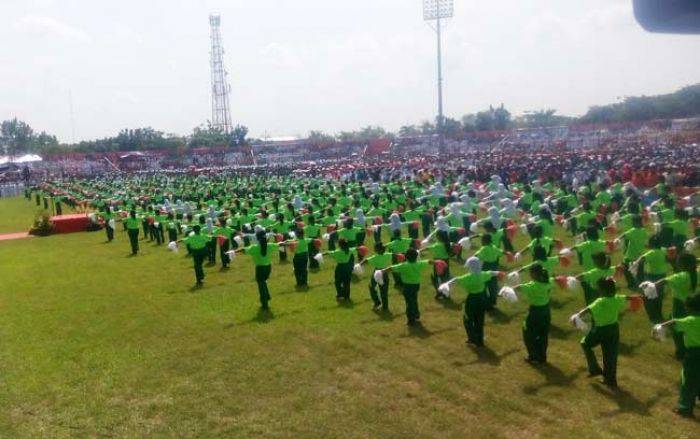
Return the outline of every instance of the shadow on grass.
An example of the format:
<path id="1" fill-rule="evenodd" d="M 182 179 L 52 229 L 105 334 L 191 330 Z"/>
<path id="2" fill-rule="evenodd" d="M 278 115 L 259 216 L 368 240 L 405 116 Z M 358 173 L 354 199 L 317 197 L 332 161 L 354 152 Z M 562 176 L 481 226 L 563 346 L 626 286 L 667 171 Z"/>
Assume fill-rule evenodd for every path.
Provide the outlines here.
<path id="1" fill-rule="evenodd" d="M 493 322 L 497 324 L 507 324 L 517 317 L 524 313 L 523 311 L 519 311 L 512 314 L 507 314 L 495 307 L 492 311 L 487 311 L 486 315 L 490 317 Z"/>
<path id="2" fill-rule="evenodd" d="M 523 386 L 523 394 L 531 395 L 546 387 L 550 387 L 554 386 L 559 387 L 567 387 L 571 385 L 586 369 L 585 367 L 581 367 L 573 373 L 569 374 L 565 374 L 561 369 L 554 365 L 547 363 L 548 364 L 534 365 L 532 367 L 545 378 L 545 382 L 538 384 Z"/>
<path id="3" fill-rule="evenodd" d="M 255 317 L 250 321 L 252 322 L 263 323 L 267 323 L 275 319 L 275 315 L 273 311 L 270 309 L 266 309 L 260 308 L 257 313 Z"/>
<path id="4" fill-rule="evenodd" d="M 436 302 L 442 305 L 445 309 L 454 310 L 461 310 L 463 304 L 455 302 L 452 298 L 443 298 L 439 300 L 436 300 Z"/>
<path id="5" fill-rule="evenodd" d="M 627 356 L 635 353 L 637 349 L 644 345 L 646 343 L 641 340 L 634 343 L 619 342 L 619 354 Z"/>
<path id="6" fill-rule="evenodd" d="M 406 338 L 406 337 L 426 339 L 438 334 L 447 332 L 455 330 L 452 328 L 448 328 L 432 331 L 427 328 L 421 324 L 414 326 L 407 326 L 408 332 L 407 334 L 401 336 L 401 338 Z"/>
<path id="7" fill-rule="evenodd" d="M 578 332 L 574 329 L 569 329 L 557 326 L 558 325 L 551 325 L 549 334 L 551 338 L 564 340 L 568 339 L 570 335 Z"/>
<path id="8" fill-rule="evenodd" d="M 487 346 L 478 347 L 473 345 L 468 345 L 469 348 L 477 355 L 477 359 L 466 364 L 468 365 L 479 364 L 487 364 L 495 366 L 499 366 L 503 359 L 519 351 L 519 349 L 512 349 L 505 352 L 499 355 L 489 347 Z"/>
<path id="9" fill-rule="evenodd" d="M 601 384 L 591 383 L 591 387 L 598 393 L 613 401 L 618 405 L 618 409 L 606 412 L 601 412 L 600 415 L 604 417 L 610 417 L 625 413 L 631 413 L 641 415 L 650 415 L 650 409 L 655 406 L 658 401 L 662 398 L 670 395 L 670 391 L 663 389 L 659 391 L 645 402 L 638 399 L 628 391 L 621 388 L 611 389 Z"/>

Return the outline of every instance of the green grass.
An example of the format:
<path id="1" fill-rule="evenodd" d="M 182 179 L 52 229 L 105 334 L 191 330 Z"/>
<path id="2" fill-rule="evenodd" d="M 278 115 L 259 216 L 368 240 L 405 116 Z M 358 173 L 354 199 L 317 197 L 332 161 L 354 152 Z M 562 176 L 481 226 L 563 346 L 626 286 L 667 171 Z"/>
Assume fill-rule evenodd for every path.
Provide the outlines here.
<path id="1" fill-rule="evenodd" d="M 43 210 L 43 206 L 39 207 L 33 202 L 29 202 L 23 198 L 18 197 L 12 198 L 0 198 L 0 234 L 8 233 L 25 232 L 29 230 L 37 213 Z"/>
<path id="2" fill-rule="evenodd" d="M 617 437 L 691 437 L 699 431 L 698 423 L 676 418 L 670 411 L 675 406 L 680 365 L 672 357 L 673 344 L 652 342 L 644 313 L 625 315 L 622 324 L 622 351 L 619 367 L 620 392 L 613 394 L 586 376 L 585 362 L 577 340 L 582 336 L 566 323 L 569 315 L 582 306 L 582 292 L 557 291 L 554 301 L 549 368 L 534 368 L 525 364 L 521 333 L 526 304 L 501 304 L 502 315 L 486 317 L 487 350 L 477 352 L 465 346 L 460 309 L 436 302 L 426 276 L 420 299 L 425 331 L 409 331 L 404 322 L 403 301 L 395 289 L 390 294 L 392 316 L 384 319 L 372 312 L 367 290 L 368 274 L 352 286 L 353 308 L 335 304 L 331 263 L 310 277 L 311 291 L 303 293 L 294 290 L 291 264 L 274 264 L 271 285 L 273 317 L 259 314 L 252 266 L 247 256 L 237 258 L 229 272 L 207 267 L 206 288 L 194 292 L 191 260 L 143 242 L 143 255 L 130 258 L 126 236 L 119 231 L 115 243 L 105 245 L 103 232 L 0 242 L 0 437 L 139 437 L 162 436 L 209 437 L 517 437 Z M 34 211 L 33 204 L 21 200 L 1 205 L 0 224 L 6 228 L 20 216 Z M 456 300 L 463 300 L 464 292 L 456 292 Z M 453 264 L 454 274 L 463 271 Z"/>

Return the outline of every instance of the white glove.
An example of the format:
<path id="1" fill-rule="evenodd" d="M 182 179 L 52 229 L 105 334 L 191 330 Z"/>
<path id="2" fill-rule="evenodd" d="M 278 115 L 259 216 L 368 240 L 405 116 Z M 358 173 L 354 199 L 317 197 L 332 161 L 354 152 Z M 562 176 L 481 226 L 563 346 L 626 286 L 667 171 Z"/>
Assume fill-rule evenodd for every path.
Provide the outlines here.
<path id="1" fill-rule="evenodd" d="M 384 284 L 383 272 L 380 270 L 375 270 L 375 271 L 373 275 L 375 281 L 378 285 L 383 286 Z"/>
<path id="2" fill-rule="evenodd" d="M 518 301 L 518 297 L 514 289 L 510 287 L 504 287 L 499 291 L 498 295 L 507 301 L 513 303 Z"/>
<path id="3" fill-rule="evenodd" d="M 566 278 L 567 283 L 567 287 L 570 291 L 571 290 L 578 288 L 580 284 L 579 280 L 576 277 L 570 276 Z"/>
<path id="4" fill-rule="evenodd" d="M 363 274 L 363 269 L 362 265 L 358 263 L 353 266 L 353 273 L 358 276 Z"/>
<path id="5" fill-rule="evenodd" d="M 569 322 L 570 321 L 578 330 L 586 332 L 589 328 L 588 324 L 577 314 L 570 316 Z"/>
<path id="6" fill-rule="evenodd" d="M 317 253 L 314 257 L 315 260 L 320 264 L 322 264 L 324 260 L 323 254 L 321 253 Z"/>
<path id="7" fill-rule="evenodd" d="M 642 289 L 644 296 L 648 299 L 654 299 L 658 298 L 658 294 L 656 286 L 653 282 L 647 281 L 641 283 L 639 287 Z"/>
<path id="8" fill-rule="evenodd" d="M 666 337 L 667 330 L 666 327 L 661 324 L 656 324 L 652 329 L 652 338 L 653 338 L 659 341 L 664 341 Z"/>
<path id="9" fill-rule="evenodd" d="M 513 286 L 518 285 L 521 283 L 521 279 L 519 273 L 516 271 L 510 272 L 507 276 L 506 280 L 508 285 Z"/>

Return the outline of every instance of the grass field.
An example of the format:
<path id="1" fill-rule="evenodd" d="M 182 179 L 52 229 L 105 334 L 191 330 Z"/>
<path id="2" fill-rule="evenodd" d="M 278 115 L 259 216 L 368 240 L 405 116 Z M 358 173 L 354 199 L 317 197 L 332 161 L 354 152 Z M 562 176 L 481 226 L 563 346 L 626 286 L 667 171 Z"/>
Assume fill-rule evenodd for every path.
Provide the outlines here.
<path id="1" fill-rule="evenodd" d="M 521 330 L 526 304 L 500 304 L 501 312 L 486 318 L 487 349 L 476 351 L 466 346 L 459 304 L 436 302 L 426 276 L 419 296 L 425 329 L 410 331 L 405 325 L 403 299 L 391 289 L 391 317 L 373 313 L 367 291 L 368 274 L 352 286 L 353 306 L 339 306 L 334 299 L 331 263 L 309 278 L 312 288 L 305 293 L 294 291 L 291 264 L 274 264 L 270 285 L 273 315 L 260 315 L 251 262 L 244 256 L 236 259 L 228 272 L 209 266 L 204 290 L 192 290 L 193 276 L 190 259 L 143 242 L 143 255 L 128 257 L 128 239 L 119 231 L 115 243 L 106 244 L 103 232 L 0 242 L 0 437 L 139 437 L 162 436 L 205 437 L 518 437 L 698 437 L 700 423 L 674 416 L 680 364 L 672 358 L 672 343 L 653 342 L 645 313 L 627 314 L 622 321 L 622 350 L 619 366 L 620 391 L 614 393 L 586 376 L 585 361 L 577 340 L 582 336 L 567 324 L 567 317 L 583 305 L 582 292 L 556 291 L 548 367 L 526 365 Z M 34 204 L 18 199 L 0 203 L 0 230 L 11 232 L 14 225 L 30 223 Z M 457 291 L 455 301 L 462 301 L 465 293 Z"/>

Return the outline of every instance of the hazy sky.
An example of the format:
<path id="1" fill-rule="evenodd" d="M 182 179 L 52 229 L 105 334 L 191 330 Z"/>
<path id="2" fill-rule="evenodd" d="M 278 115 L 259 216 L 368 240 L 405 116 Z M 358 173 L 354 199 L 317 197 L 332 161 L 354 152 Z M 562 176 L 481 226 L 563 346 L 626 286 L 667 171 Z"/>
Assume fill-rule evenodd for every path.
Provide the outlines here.
<path id="1" fill-rule="evenodd" d="M 111 135 L 126 127 L 150 126 L 168 132 L 183 134 L 210 118 L 209 13 L 221 13 L 226 65 L 230 73 L 233 122 L 246 124 L 254 136 L 302 135 L 315 128 L 334 133 L 376 123 L 390 129 L 435 117 L 435 37 L 422 20 L 422 0 L 119 0 L 0 0 L 0 119 L 16 116 L 69 142 L 72 138 L 69 97 L 72 93 L 76 141 Z M 445 114 L 456 117 L 502 102 L 515 113 L 547 107 L 572 115 L 582 114 L 590 105 L 614 102 L 619 96 L 668 92 L 700 80 L 700 36 L 649 34 L 634 21 L 631 0 L 455 0 L 455 17 L 447 26 L 444 42 Z"/>

